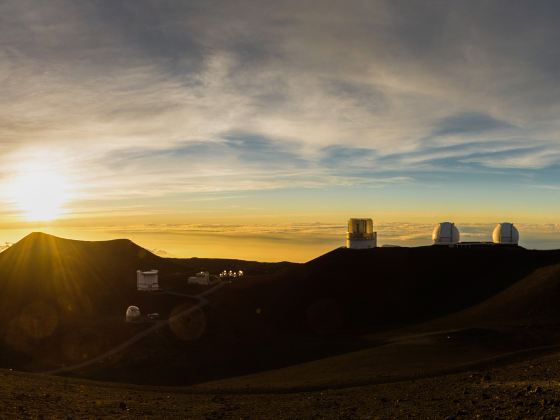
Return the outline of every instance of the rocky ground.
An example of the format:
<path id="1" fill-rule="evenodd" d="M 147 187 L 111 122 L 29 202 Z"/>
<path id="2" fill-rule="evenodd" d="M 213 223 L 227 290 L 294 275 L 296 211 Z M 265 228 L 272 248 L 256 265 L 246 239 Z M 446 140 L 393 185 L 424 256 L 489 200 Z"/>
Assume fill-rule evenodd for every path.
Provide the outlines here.
<path id="1" fill-rule="evenodd" d="M 242 392 L 225 394 L 197 394 L 186 389 L 130 386 L 45 376 L 40 376 L 4 371 L 0 373 L 0 418 L 100 418 L 105 417 L 156 418 L 194 418 L 217 419 L 252 418 L 258 419 L 329 418 L 351 419 L 356 418 L 489 418 L 560 418 L 560 352 L 530 360 L 496 368 L 424 379 L 341 389 L 328 389 L 314 392 L 269 394 L 246 394 Z"/>

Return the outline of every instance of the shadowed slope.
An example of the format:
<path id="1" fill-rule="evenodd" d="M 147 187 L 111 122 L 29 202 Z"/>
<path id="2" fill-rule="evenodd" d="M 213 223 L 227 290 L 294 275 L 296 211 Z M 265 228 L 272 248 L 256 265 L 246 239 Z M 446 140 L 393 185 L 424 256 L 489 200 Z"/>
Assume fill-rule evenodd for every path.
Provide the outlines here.
<path id="1" fill-rule="evenodd" d="M 122 319 L 127 306 L 147 298 L 136 291 L 136 270 L 154 268 L 168 271 L 172 269 L 168 262 L 150 253 L 127 240 L 118 240 L 99 242 L 74 241 L 40 233 L 32 233 L 0 255 L 0 332 L 3 344 L 0 348 L 0 363 L 4 366 L 27 366 L 32 369 L 60 361 L 72 363 L 92 356 L 113 345 L 128 334 L 134 333 L 134 329 L 123 330 Z"/>
<path id="2" fill-rule="evenodd" d="M 119 240 L 88 242 L 64 239 L 41 233 L 32 233 L 0 255 L 0 335 L 7 346 L 0 346 L 0 364 L 11 366 L 26 366 L 30 369 L 38 369 L 46 364 L 75 363 L 99 354 L 140 331 L 145 325 L 128 325 L 124 323 L 124 314 L 128 305 L 138 305 L 143 313 L 158 312 L 162 318 L 167 318 L 171 312 L 191 300 L 178 294 L 138 292 L 136 288 L 136 269 L 156 269 L 160 270 L 160 285 L 167 289 L 177 287 L 185 289 L 187 276 L 202 269 L 243 269 L 253 273 L 274 271 L 290 264 L 271 264 L 233 260 L 189 259 L 167 259 L 156 256 L 128 240 Z M 19 360 L 20 355 L 25 358 L 23 363 L 11 361 Z"/>
<path id="3" fill-rule="evenodd" d="M 34 361 L 39 355 L 28 348 L 41 345 L 44 331 L 50 332 L 53 356 L 68 347 L 66 339 L 82 352 L 83 336 L 67 339 L 66 335 L 89 327 L 91 341 L 87 351 L 67 360 L 79 361 L 98 353 L 106 340 L 113 346 L 124 339 L 123 331 L 133 335 L 135 326 L 123 324 L 123 314 L 128 304 L 139 304 L 143 309 L 161 313 L 164 318 L 180 302 L 178 297 L 140 293 L 135 290 L 135 269 L 160 269 L 162 284 L 184 283 L 186 273 L 208 266 L 224 268 L 223 264 L 260 269 L 263 275 L 247 277 L 228 285 L 212 296 L 204 312 L 205 324 L 204 334 L 194 341 L 179 341 L 170 331 L 148 337 L 113 363 L 82 373 L 90 377 L 150 383 L 185 384 L 278 368 L 360 349 L 374 344 L 364 333 L 420 323 L 476 305 L 507 288 L 540 267 L 560 262 L 560 251 L 532 251 L 516 247 L 493 247 L 481 249 L 453 249 L 444 247 L 386 248 L 359 250 L 337 249 L 303 265 L 268 265 L 230 260 L 166 259 L 155 256 L 127 240 L 92 242 L 65 240 L 42 234 L 31 234 L 0 256 L 0 318 L 11 332 L 5 336 L 17 339 L 24 334 L 34 337 L 25 343 L 25 351 Z M 58 332 L 52 333 L 48 319 L 58 317 Z M 382 357 L 376 350 L 372 355 L 373 359 Z M 436 339 L 435 348 L 442 347 Z M 18 328 L 11 328 L 15 321 Z"/>
<path id="4" fill-rule="evenodd" d="M 458 311 L 478 303 L 505 289 L 540 267 L 560 262 L 560 251 L 533 251 L 518 247 L 458 248 L 438 247 L 419 247 L 415 248 L 381 248 L 366 250 L 337 249 L 305 264 L 280 278 L 273 287 L 275 291 L 261 289 L 261 295 L 277 318 L 284 323 L 301 325 L 308 321 L 320 330 L 329 328 L 327 324 L 338 323 L 347 329 L 379 327 L 417 323 Z"/>
<path id="5" fill-rule="evenodd" d="M 460 312 L 435 321 L 429 324 L 430 327 L 437 328 L 444 326 L 511 325 L 543 325 L 560 323 L 560 264 L 540 268 L 508 288 L 477 305 Z"/>
<path id="6" fill-rule="evenodd" d="M 54 304 L 63 315 L 73 313 L 87 316 L 102 310 L 114 311 L 115 305 L 127 301 L 136 289 L 135 269 L 163 268 L 165 261 L 127 240 L 118 240 L 98 242 L 89 242 L 64 239 L 41 233 L 32 233 L 4 252 L 0 256 L 0 318 L 10 317 L 26 306 L 38 301 Z M 117 310 L 122 311 L 121 304 Z"/>
<path id="7" fill-rule="evenodd" d="M 158 375 L 167 383 L 184 384 L 284 367 L 373 346 L 377 349 L 366 351 L 361 359 L 373 367 L 364 370 L 366 377 L 380 367 L 379 374 L 396 369 L 401 355 L 414 365 L 421 349 L 425 349 L 424 362 L 442 367 L 466 362 L 475 353 L 482 358 L 532 345 L 524 334 L 480 331 L 475 331 L 453 336 L 453 341 L 447 342 L 447 334 L 426 338 L 411 338 L 397 344 L 376 348 L 389 337 L 390 341 L 395 327 L 409 326 L 407 334 L 413 334 L 416 324 L 475 305 L 515 283 L 539 267 L 560 261 L 560 251 L 532 251 L 521 248 L 452 249 L 443 247 L 421 247 L 417 248 L 381 248 L 361 251 L 337 249 L 305 264 L 273 277 L 248 279 L 232 284 L 213 295 L 207 315 L 207 332 L 196 342 L 175 347 L 175 356 L 164 360 L 155 356 L 142 367 L 124 360 L 119 373 L 114 368 L 106 378 L 123 381 L 131 371 L 136 373 L 135 382 L 153 382 Z M 362 369 L 358 359 L 340 358 L 342 369 Z M 448 348 L 449 344 L 456 344 L 460 339 L 465 345 Z M 145 355 L 145 350 L 138 349 L 136 358 Z M 376 360 L 387 360 L 383 370 Z M 433 354 L 442 364 L 433 364 Z M 444 359 L 446 355 L 456 355 L 453 360 Z M 160 344 L 153 339 L 152 344 L 156 348 Z M 467 359 L 460 359 L 463 351 Z"/>
<path id="8" fill-rule="evenodd" d="M 286 391 L 292 392 L 305 389 L 319 389 L 387 382 L 499 365 L 529 358 L 544 352 L 557 350 L 560 342 L 558 327 L 560 319 L 560 264 L 538 268 L 525 277 L 481 303 L 464 310 L 421 325 L 411 325 L 403 329 L 395 329 L 384 333 L 365 336 L 364 349 L 254 374 L 204 384 L 199 389 L 255 392 Z M 507 266 L 487 266 L 488 272 L 481 278 L 468 284 L 477 290 L 464 298 L 470 299 L 488 292 L 497 285 L 516 280 L 515 270 L 522 268 L 528 269 L 530 263 L 546 263 L 557 258 L 555 252 L 537 253 L 518 249 L 511 255 L 493 256 L 503 263 L 508 262 Z M 443 291 L 434 289 L 432 300 L 425 300 L 425 304 L 438 305 L 436 298 Z M 409 292 L 405 283 L 397 283 L 392 286 L 401 289 L 401 298 Z M 390 308 L 392 296 L 382 308 L 390 315 L 396 314 Z M 334 261 L 314 261 L 324 267 Z M 459 283 L 454 286 L 464 292 L 464 285 Z M 476 268 L 476 259 L 469 259 L 470 263 Z M 438 282 L 436 274 L 429 282 Z M 449 293 L 450 299 L 456 299 L 456 295 Z M 416 303 L 417 311 L 422 301 Z"/>

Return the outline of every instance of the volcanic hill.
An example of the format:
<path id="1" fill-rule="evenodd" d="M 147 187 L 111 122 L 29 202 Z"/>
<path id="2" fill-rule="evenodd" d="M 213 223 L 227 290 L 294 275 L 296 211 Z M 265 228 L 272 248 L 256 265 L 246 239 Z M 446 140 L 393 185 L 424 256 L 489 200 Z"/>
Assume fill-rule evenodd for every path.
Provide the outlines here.
<path id="1" fill-rule="evenodd" d="M 218 271 L 229 268 L 238 268 L 254 273 L 265 273 L 286 268 L 288 263 L 263 263 L 223 259 L 168 259 L 159 257 L 126 239 L 90 242 L 65 239 L 41 233 L 32 233 L 27 236 L 0 254 L 0 334 L 4 339 L 0 351 L 0 366 L 24 366 L 35 368 L 57 361 L 71 362 L 87 358 L 117 344 L 140 329 L 142 325 L 126 326 L 123 321 L 126 308 L 132 304 L 141 306 L 144 312 L 159 312 L 165 318 L 175 308 L 184 303 L 186 299 L 168 294 L 139 292 L 136 288 L 136 270 L 156 269 L 160 270 L 160 284 L 165 288 L 171 288 L 178 283 L 185 284 L 187 277 L 202 269 Z"/>

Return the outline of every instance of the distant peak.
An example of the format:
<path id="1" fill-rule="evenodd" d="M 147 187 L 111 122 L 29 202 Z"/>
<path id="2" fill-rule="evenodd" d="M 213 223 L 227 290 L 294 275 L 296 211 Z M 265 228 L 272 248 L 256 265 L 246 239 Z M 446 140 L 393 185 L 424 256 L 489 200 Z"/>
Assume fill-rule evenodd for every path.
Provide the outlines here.
<path id="1" fill-rule="evenodd" d="M 36 231 L 35 232 L 31 232 L 28 236 L 54 236 L 52 235 L 44 232 Z"/>
<path id="2" fill-rule="evenodd" d="M 39 239 L 44 239 L 46 238 L 60 240 L 64 240 L 64 238 L 61 238 L 47 233 L 36 231 L 38 232 L 32 232 L 25 236 L 22 240 Z"/>
<path id="3" fill-rule="evenodd" d="M 43 238 L 57 238 L 49 234 L 42 232 L 31 232 L 23 238 L 22 237 L 22 241 L 27 240 L 33 240 Z"/>
<path id="4" fill-rule="evenodd" d="M 111 252 L 121 252 L 128 249 L 143 255 L 153 254 L 151 251 L 147 250 L 130 240 L 125 238 L 96 241 L 63 238 L 42 232 L 31 232 L 19 241 L 12 247 L 14 252 L 18 249 L 20 250 L 32 247 L 38 246 L 46 249 L 52 247 L 62 247 L 73 246 L 82 247 L 82 249 L 105 249 Z"/>

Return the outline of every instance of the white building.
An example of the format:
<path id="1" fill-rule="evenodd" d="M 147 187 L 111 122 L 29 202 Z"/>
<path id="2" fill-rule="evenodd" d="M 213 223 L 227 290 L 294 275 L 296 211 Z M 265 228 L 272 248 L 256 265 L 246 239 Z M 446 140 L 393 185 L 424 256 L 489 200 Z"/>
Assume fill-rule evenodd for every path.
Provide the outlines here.
<path id="1" fill-rule="evenodd" d="M 126 322 L 134 322 L 140 320 L 141 316 L 141 314 L 140 309 L 136 306 L 130 306 L 127 308 L 126 315 Z"/>
<path id="2" fill-rule="evenodd" d="M 460 233 L 458 229 L 453 222 L 443 222 L 436 225 L 432 234 L 432 237 L 434 245 L 445 245 L 449 246 L 456 245 L 460 240 Z"/>
<path id="3" fill-rule="evenodd" d="M 188 284 L 209 285 L 217 283 L 219 280 L 218 276 L 210 275 L 210 273 L 205 271 L 206 272 L 200 272 L 195 274 L 195 276 L 192 276 L 188 278 Z"/>
<path id="4" fill-rule="evenodd" d="M 377 232 L 373 232 L 373 223 L 372 219 L 364 219 L 352 218 L 348 220 L 348 227 L 346 239 L 346 247 L 352 249 L 362 249 L 375 248 L 377 245 Z"/>
<path id="5" fill-rule="evenodd" d="M 137 270 L 137 290 L 142 291 L 155 291 L 159 290 L 158 275 L 158 270 L 153 270 L 145 271 Z"/>
<path id="6" fill-rule="evenodd" d="M 511 223 L 507 222 L 504 222 L 497 225 L 494 230 L 492 236 L 493 241 L 495 244 L 514 245 L 518 245 L 519 239 L 519 232 L 515 226 Z"/>

